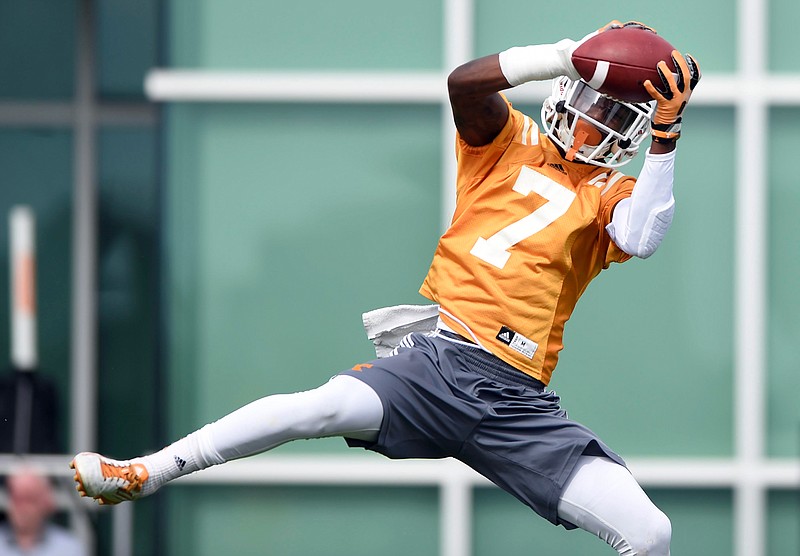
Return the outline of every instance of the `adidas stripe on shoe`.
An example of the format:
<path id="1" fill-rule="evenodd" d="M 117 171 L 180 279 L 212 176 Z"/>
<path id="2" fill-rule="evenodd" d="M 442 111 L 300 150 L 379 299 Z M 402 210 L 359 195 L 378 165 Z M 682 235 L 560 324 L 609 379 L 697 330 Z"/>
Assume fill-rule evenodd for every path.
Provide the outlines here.
<path id="1" fill-rule="evenodd" d="M 77 484 L 76 488 L 81 495 L 95 499 L 100 505 L 117 504 L 123 501 L 130 501 L 141 497 L 143 487 L 149 476 L 147 469 L 140 463 L 133 463 L 125 460 L 121 461 L 110 459 L 95 453 L 85 452 L 76 455 L 69 466 L 75 470 L 74 480 Z"/>

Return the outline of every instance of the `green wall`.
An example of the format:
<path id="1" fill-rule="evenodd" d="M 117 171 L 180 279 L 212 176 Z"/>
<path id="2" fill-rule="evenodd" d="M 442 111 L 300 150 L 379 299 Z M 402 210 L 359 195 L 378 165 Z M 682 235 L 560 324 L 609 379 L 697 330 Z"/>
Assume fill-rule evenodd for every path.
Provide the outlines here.
<path id="1" fill-rule="evenodd" d="M 389 303 L 420 302 L 415 282 L 425 271 L 436 241 L 438 224 L 440 117 L 439 107 L 395 106 L 344 107 L 284 105 L 256 106 L 171 106 L 168 117 L 170 159 L 169 179 L 168 257 L 172 343 L 170 367 L 173 404 L 170 409 L 172 432 L 181 435 L 259 395 L 315 387 L 340 370 L 372 356 L 371 346 L 361 331 L 361 312 Z"/>
<path id="2" fill-rule="evenodd" d="M 372 353 L 360 327 L 360 312 L 382 305 L 423 302 L 416 293 L 440 231 L 442 126 L 439 105 L 269 104 L 173 104 L 167 109 L 167 282 L 171 354 L 169 362 L 171 434 L 182 435 L 260 395 L 311 387 Z M 733 107 L 692 106 L 686 114 L 676 176 L 677 214 L 668 238 L 654 258 L 613 267 L 592 285 L 566 329 L 566 347 L 552 383 L 572 417 L 590 426 L 626 457 L 733 457 L 735 197 L 737 146 L 737 114 Z M 334 3 L 171 0 L 168 58 L 176 68 L 271 70 L 444 70 L 444 3 L 417 0 L 399 5 L 353 0 Z M 191 554 L 213 554 L 218 538 L 199 524 L 224 521 L 233 532 L 224 539 L 241 554 L 327 554 L 394 553 L 400 543 L 411 542 L 398 553 L 435 553 L 435 498 L 426 489 L 180 487 L 169 492 L 170 517 L 189 505 L 193 511 L 171 519 L 170 547 L 193 543 Z M 700 6 L 686 0 L 665 6 L 629 0 L 616 3 L 614 12 L 585 0 L 572 3 L 568 13 L 521 0 L 475 0 L 474 56 L 487 54 L 515 45 L 579 37 L 611 19 L 646 21 L 683 51 L 695 54 L 707 75 L 737 72 L 737 12 L 731 1 L 713 0 Z M 792 171 L 799 111 L 782 107 L 770 112 L 768 455 L 797 456 L 798 321 L 797 264 L 796 247 L 798 184 Z M 474 554 L 607 554 L 611 549 L 585 534 L 552 528 L 499 490 L 475 490 Z M 674 522 L 674 553 L 728 555 L 733 551 L 733 495 L 730 490 L 648 490 Z M 772 0 L 769 7 L 769 69 L 795 72 L 800 69 L 791 47 L 800 8 L 788 0 Z M 769 555 L 787 554 L 797 544 L 784 533 L 800 516 L 791 491 L 769 495 Z M 281 446 L 282 453 L 338 454 L 346 451 L 341 440 L 325 440 Z M 366 536 L 341 534 L 351 528 L 331 515 L 343 511 L 367 518 Z M 528 113 L 539 119 L 539 106 L 523 106 Z M 405 527 L 420 528 L 417 537 L 405 536 Z M 418 510 L 428 526 L 413 522 Z"/>
<path id="3" fill-rule="evenodd" d="M 299 0 L 292 2 L 241 0 L 225 2 L 178 0 L 168 2 L 170 16 L 169 49 L 172 65 L 191 68 L 280 69 L 369 69 L 373 70 L 400 69 L 437 69 L 441 67 L 443 12 L 441 3 L 422 0 L 410 0 L 400 3 L 381 3 L 368 0 L 345 0 L 334 2 L 315 0 Z"/>
<path id="4" fill-rule="evenodd" d="M 800 439 L 800 410 L 796 396 L 786 395 L 800 391 L 800 344 L 796 341 L 800 336 L 800 292 L 797 287 L 800 267 L 796 237 L 798 226 L 797 214 L 800 209 L 800 184 L 796 175 L 791 171 L 798 142 L 797 126 L 800 122 L 800 108 L 773 108 L 770 114 L 770 127 L 769 160 L 770 174 L 768 206 L 770 217 L 768 282 L 769 286 L 768 306 L 769 310 L 767 341 L 768 364 L 769 422 L 767 443 L 768 453 L 775 457 L 797 456 Z"/>

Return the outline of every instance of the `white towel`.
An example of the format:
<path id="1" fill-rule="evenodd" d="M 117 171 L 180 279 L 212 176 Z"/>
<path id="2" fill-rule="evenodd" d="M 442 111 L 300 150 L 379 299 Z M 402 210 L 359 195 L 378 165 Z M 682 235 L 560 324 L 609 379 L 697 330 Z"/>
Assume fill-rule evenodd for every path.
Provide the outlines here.
<path id="1" fill-rule="evenodd" d="M 410 333 L 415 332 L 431 335 L 435 333 L 439 312 L 439 305 L 400 305 L 376 309 L 363 314 L 362 319 L 368 337 L 374 344 L 377 357 L 382 358 L 391 355 L 393 350 L 399 345 L 403 337 Z"/>

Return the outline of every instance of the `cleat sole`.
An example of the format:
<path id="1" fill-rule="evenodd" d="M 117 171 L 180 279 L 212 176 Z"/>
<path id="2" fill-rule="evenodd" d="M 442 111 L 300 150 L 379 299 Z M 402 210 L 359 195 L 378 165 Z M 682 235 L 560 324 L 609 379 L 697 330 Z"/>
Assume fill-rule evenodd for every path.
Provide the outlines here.
<path id="1" fill-rule="evenodd" d="M 73 479 L 77 484 L 75 488 L 81 497 L 89 497 L 82 480 L 80 473 L 76 467 L 74 458 L 69 465 L 70 468 L 75 470 L 73 477 Z"/>

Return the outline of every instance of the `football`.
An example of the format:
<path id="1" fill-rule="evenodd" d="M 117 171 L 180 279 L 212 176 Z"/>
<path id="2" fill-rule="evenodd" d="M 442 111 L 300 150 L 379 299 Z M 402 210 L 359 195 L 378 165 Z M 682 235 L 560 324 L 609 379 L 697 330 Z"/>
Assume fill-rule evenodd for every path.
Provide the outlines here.
<path id="1" fill-rule="evenodd" d="M 649 78 L 658 90 L 665 89 L 656 67 L 658 62 L 664 60 L 674 74 L 677 70 L 671 56 L 674 47 L 662 37 L 647 29 L 632 27 L 612 28 L 598 34 L 584 42 L 573 52 L 572 61 L 581 78 L 596 90 L 619 100 L 634 102 L 647 102 L 653 100 L 642 84 Z"/>

